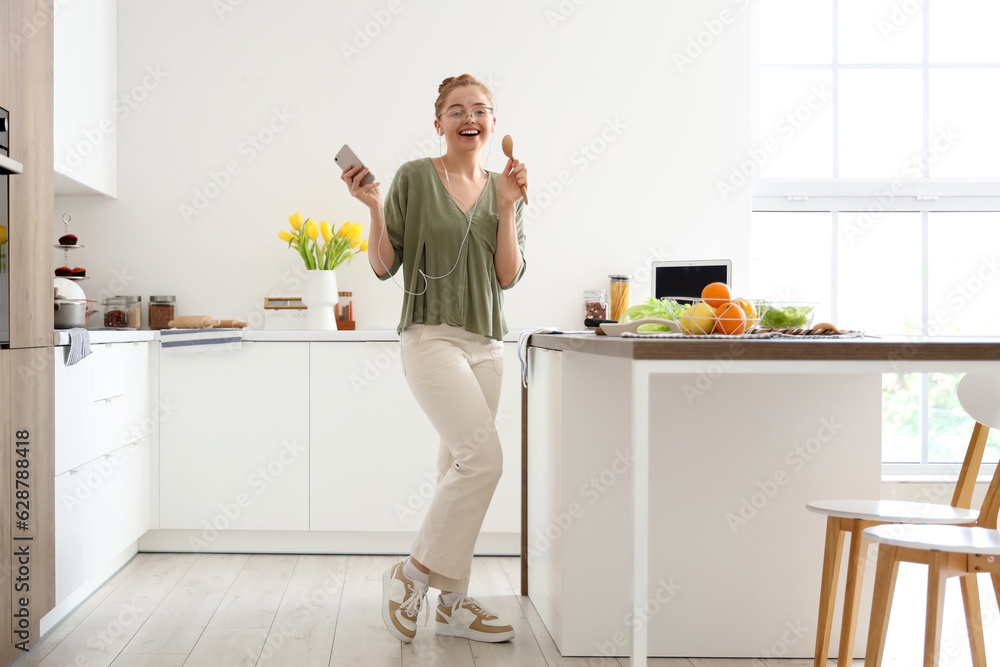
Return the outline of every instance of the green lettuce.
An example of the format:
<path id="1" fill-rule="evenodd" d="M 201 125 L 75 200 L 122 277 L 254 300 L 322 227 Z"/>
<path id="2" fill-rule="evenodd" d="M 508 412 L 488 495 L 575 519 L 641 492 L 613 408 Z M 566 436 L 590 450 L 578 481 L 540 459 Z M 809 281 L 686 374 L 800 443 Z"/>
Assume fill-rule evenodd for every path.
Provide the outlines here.
<path id="1" fill-rule="evenodd" d="M 643 303 L 632 306 L 625 311 L 619 321 L 623 323 L 648 318 L 656 318 L 675 321 L 682 315 L 686 307 L 671 299 L 659 299 L 651 297 Z M 639 331 L 664 332 L 669 332 L 669 328 L 665 325 L 655 324 L 644 324 L 639 327 Z"/>
<path id="2" fill-rule="evenodd" d="M 815 307 L 811 305 L 803 306 L 797 306 L 777 307 L 772 305 L 765 313 L 760 322 L 761 328 L 780 328 L 801 327 L 806 325 L 809 320 L 809 316 Z"/>

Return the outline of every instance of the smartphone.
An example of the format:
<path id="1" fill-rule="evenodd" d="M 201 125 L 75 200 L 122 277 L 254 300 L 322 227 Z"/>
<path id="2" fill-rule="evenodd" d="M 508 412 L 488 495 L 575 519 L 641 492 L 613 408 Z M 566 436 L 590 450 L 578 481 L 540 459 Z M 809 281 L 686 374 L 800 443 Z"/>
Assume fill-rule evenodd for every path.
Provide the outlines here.
<path id="1" fill-rule="evenodd" d="M 356 155 L 349 146 L 345 144 L 335 156 L 335 161 L 342 170 L 352 166 L 365 166 Z M 370 171 L 362 178 L 361 185 L 366 185 L 375 182 L 375 178 Z"/>

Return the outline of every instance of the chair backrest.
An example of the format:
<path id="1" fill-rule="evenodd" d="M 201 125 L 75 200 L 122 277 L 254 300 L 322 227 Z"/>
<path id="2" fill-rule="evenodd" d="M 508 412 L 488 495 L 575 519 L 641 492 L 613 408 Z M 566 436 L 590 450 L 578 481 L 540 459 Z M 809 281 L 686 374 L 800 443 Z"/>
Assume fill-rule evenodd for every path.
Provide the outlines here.
<path id="1" fill-rule="evenodd" d="M 1000 374 L 970 373 L 963 377 L 958 386 L 957 394 L 962 407 L 976 421 L 973 436 L 963 469 L 959 485 L 966 488 L 956 488 L 956 500 L 960 493 L 967 494 L 971 502 L 971 493 L 981 461 L 989 428 L 1000 429 Z M 981 526 L 996 529 L 1000 512 L 1000 466 L 998 464 L 982 506 L 977 524 Z M 975 462 L 974 469 L 966 475 L 966 464 L 972 467 L 969 455 L 973 449 L 978 449 L 979 462 Z"/>
<path id="2" fill-rule="evenodd" d="M 967 373 L 959 383 L 957 391 L 958 398 L 963 408 L 976 422 L 994 429 L 1000 429 L 1000 373 L 991 374 L 981 373 Z"/>

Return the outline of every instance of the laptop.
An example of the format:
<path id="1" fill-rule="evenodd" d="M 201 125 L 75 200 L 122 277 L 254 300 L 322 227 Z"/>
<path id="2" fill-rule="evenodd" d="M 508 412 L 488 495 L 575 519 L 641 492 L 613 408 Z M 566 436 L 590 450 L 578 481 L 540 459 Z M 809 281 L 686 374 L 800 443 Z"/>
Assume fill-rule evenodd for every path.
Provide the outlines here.
<path id="1" fill-rule="evenodd" d="M 700 298 L 703 287 L 714 282 L 720 282 L 731 285 L 732 262 L 728 260 L 685 260 L 683 261 L 657 261 L 652 264 L 652 296 L 657 298 L 674 297 L 683 302 L 687 298 Z"/>

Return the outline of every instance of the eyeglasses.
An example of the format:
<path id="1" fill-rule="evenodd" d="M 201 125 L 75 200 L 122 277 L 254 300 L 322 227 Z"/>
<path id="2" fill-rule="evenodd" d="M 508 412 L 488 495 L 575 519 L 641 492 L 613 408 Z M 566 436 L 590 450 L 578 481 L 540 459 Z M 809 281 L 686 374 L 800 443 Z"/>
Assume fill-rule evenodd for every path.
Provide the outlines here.
<path id="1" fill-rule="evenodd" d="M 460 107 L 451 107 L 440 115 L 454 121 L 460 121 L 470 115 L 476 120 L 485 121 L 492 115 L 493 109 L 489 107 L 477 107 L 470 111 Z"/>

